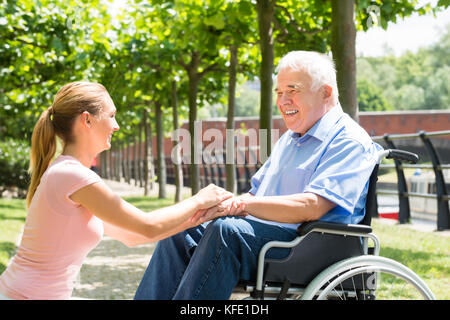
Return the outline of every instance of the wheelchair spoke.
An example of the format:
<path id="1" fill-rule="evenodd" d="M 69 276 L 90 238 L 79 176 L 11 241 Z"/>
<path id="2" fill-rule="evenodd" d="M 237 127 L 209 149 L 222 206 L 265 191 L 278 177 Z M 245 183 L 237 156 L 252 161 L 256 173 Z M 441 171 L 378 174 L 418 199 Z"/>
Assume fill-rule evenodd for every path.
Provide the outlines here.
<path id="1" fill-rule="evenodd" d="M 342 300 L 347 300 L 346 297 L 346 295 L 344 289 L 342 285 L 342 283 L 340 284 L 341 290 L 341 291 L 343 294 L 344 299 Z"/>
<path id="2" fill-rule="evenodd" d="M 340 293 L 334 288 L 333 289 L 333 290 L 335 294 L 335 296 L 339 297 L 340 301 L 341 300 L 345 300 L 345 293 L 344 295 L 344 299 L 342 297 Z"/>
<path id="3" fill-rule="evenodd" d="M 354 281 L 354 277 L 351 277 L 352 282 L 354 291 L 356 292 L 357 290 L 356 291 L 356 286 Z M 356 300 L 359 300 L 357 293 L 356 295 Z"/>

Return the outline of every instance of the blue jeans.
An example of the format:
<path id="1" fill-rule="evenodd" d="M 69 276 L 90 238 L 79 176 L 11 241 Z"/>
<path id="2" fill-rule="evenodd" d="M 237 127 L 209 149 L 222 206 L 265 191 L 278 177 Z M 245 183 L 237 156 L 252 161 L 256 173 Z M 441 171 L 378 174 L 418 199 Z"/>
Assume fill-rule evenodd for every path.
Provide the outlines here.
<path id="1" fill-rule="evenodd" d="M 290 241 L 296 237 L 295 230 L 273 225 L 266 224 L 243 218 L 235 217 L 224 217 L 191 229 L 186 230 L 169 238 L 159 241 L 135 295 L 135 299 L 139 300 L 156 299 L 228 299 L 239 280 L 255 280 L 256 274 L 258 254 L 262 246 L 266 243 L 273 240 Z M 267 253 L 266 258 L 285 258 L 289 253 L 291 249 L 273 248 Z"/>

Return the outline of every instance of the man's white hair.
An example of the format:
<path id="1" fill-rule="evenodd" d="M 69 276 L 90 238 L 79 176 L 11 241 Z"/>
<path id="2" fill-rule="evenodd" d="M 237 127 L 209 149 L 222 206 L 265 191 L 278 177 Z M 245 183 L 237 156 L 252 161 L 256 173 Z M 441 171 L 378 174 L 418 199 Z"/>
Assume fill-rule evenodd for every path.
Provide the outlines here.
<path id="1" fill-rule="evenodd" d="M 306 72 L 310 76 L 312 81 L 311 86 L 311 91 L 316 91 L 326 84 L 332 87 L 332 93 L 334 98 L 334 102 L 338 102 L 338 93 L 335 66 L 333 60 L 328 56 L 321 53 L 310 51 L 291 51 L 281 58 L 276 69 L 276 74 L 282 70 L 287 69 Z"/>

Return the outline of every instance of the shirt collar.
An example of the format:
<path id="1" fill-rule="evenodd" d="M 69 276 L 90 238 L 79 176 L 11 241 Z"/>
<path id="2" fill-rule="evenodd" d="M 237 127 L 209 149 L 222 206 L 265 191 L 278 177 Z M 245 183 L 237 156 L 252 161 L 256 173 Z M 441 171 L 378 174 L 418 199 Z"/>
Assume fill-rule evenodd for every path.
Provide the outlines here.
<path id="1" fill-rule="evenodd" d="M 332 108 L 326 113 L 306 132 L 304 136 L 310 135 L 320 140 L 320 141 L 324 141 L 329 132 L 334 126 L 334 125 L 342 116 L 344 114 L 341 106 L 338 102 L 338 104 Z M 292 130 L 290 134 L 293 139 L 297 139 L 301 137 L 300 133 L 292 132 Z"/>

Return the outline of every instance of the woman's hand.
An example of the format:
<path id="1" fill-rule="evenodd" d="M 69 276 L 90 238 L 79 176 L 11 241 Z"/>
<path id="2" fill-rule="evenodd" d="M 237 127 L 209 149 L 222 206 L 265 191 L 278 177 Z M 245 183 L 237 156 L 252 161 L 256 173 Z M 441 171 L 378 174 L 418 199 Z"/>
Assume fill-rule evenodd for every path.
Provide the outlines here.
<path id="1" fill-rule="evenodd" d="M 206 187 L 200 190 L 197 194 L 192 197 L 197 201 L 199 210 L 203 209 L 207 209 L 212 207 L 225 200 L 233 197 L 233 194 L 224 189 L 213 184 L 211 184 Z"/>
<path id="2" fill-rule="evenodd" d="M 226 216 L 246 216 L 249 214 L 245 210 L 245 205 L 241 198 L 235 197 L 227 199 L 216 205 L 208 209 L 204 209 L 200 210 L 192 217 L 191 221 L 197 224 L 201 224 L 201 223 L 221 217 Z"/>

